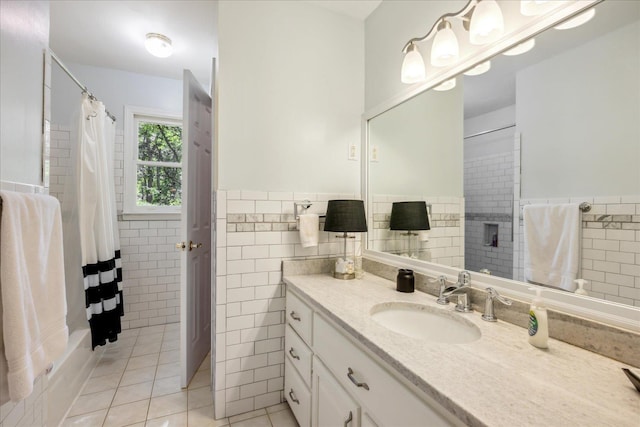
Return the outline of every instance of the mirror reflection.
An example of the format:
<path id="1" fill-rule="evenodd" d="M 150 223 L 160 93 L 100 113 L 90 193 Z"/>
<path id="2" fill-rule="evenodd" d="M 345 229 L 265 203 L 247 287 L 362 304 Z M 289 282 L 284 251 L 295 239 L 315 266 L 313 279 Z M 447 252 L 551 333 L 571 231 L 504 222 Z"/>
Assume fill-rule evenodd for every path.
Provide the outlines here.
<path id="1" fill-rule="evenodd" d="M 491 60 L 490 71 L 479 75 L 458 76 L 456 88 L 445 92 L 427 91 L 369 120 L 370 171 L 369 176 L 370 219 L 369 248 L 507 278 L 525 281 L 525 257 L 523 212 L 526 206 L 590 202 L 592 208 L 579 216 L 578 264 L 576 277 L 587 280 L 583 287 L 590 296 L 640 307 L 640 95 L 640 3 L 608 0 L 596 6 L 596 17 L 582 26 L 567 30 L 551 29 L 536 37 L 534 48 L 516 56 L 499 55 Z M 430 230 L 417 232 L 411 250 L 405 231 L 390 231 L 390 218 L 393 202 L 425 201 L 428 207 Z"/>

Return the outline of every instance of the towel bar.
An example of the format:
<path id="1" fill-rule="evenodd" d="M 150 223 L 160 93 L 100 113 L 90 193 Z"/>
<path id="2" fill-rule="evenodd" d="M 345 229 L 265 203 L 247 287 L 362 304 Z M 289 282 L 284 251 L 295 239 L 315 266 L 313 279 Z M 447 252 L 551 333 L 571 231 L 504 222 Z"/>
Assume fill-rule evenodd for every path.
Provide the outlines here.
<path id="1" fill-rule="evenodd" d="M 586 213 L 590 211 L 592 207 L 592 206 L 590 202 L 583 202 L 579 204 L 579 209 L 582 213 Z M 523 218 L 523 210 L 524 206 L 521 206 L 520 209 L 519 219 L 522 220 Z"/>

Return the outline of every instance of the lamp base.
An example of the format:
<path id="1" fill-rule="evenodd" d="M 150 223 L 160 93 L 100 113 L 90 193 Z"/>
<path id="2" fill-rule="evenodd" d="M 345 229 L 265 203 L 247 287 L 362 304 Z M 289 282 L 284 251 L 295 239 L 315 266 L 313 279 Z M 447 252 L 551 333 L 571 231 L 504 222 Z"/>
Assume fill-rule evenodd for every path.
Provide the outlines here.
<path id="1" fill-rule="evenodd" d="M 342 280 L 348 280 L 355 279 L 355 273 L 342 273 L 334 272 L 333 275 L 334 278 Z"/>

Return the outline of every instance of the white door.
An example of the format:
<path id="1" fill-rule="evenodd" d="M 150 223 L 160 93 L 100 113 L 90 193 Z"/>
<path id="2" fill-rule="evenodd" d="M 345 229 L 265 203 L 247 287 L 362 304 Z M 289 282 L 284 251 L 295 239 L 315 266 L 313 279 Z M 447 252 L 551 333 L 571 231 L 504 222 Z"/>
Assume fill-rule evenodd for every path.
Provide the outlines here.
<path id="1" fill-rule="evenodd" d="M 211 348 L 211 289 L 212 283 L 211 268 L 212 252 L 211 225 L 212 187 L 211 172 L 213 163 L 212 140 L 212 103 L 211 98 L 197 81 L 189 70 L 184 70 L 183 85 L 183 156 L 181 236 L 184 240 L 181 261 L 181 302 L 180 306 L 181 324 L 180 344 L 181 356 L 181 386 L 186 387 Z"/>

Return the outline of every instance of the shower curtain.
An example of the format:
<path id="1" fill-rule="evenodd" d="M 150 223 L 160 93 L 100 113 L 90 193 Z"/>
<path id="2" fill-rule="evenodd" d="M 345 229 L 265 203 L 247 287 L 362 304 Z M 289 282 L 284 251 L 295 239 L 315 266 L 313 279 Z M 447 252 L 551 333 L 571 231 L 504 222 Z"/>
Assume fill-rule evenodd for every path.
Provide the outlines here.
<path id="1" fill-rule="evenodd" d="M 76 132 L 77 142 L 73 142 L 71 177 L 66 180 L 72 183 L 65 188 L 65 210 L 70 218 L 77 220 L 75 228 L 79 239 L 80 257 L 67 256 L 72 261 L 79 261 L 81 265 L 75 264 L 76 271 L 82 271 L 85 299 L 84 306 L 91 330 L 93 348 L 117 340 L 117 336 L 121 331 L 120 318 L 123 314 L 122 276 L 119 239 L 117 224 L 113 170 L 113 158 L 115 131 L 115 123 L 107 117 L 104 105 L 84 93 L 79 115 L 76 119 Z"/>

